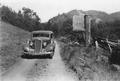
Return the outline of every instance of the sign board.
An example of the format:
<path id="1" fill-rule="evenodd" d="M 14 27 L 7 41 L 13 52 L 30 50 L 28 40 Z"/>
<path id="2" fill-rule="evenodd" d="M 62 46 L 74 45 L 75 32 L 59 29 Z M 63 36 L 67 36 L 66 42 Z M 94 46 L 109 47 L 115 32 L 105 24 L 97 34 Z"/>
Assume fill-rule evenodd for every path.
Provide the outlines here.
<path id="1" fill-rule="evenodd" d="M 78 15 L 74 15 L 73 18 L 73 30 L 80 31 L 85 31 L 84 24 L 84 14 L 80 14 L 78 17 Z"/>

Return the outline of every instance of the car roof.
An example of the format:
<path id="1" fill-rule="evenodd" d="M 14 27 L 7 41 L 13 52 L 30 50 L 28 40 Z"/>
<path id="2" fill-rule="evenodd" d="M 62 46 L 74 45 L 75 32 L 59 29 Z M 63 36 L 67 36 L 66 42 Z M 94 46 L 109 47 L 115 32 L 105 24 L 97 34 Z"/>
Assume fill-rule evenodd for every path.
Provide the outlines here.
<path id="1" fill-rule="evenodd" d="M 47 37 L 34 37 L 31 39 L 36 40 L 34 39 L 43 40 L 49 40 L 51 38 Z"/>
<path id="2" fill-rule="evenodd" d="M 54 33 L 52 31 L 44 30 L 39 30 L 35 31 L 32 31 L 32 33 L 50 33 L 48 34 Z"/>

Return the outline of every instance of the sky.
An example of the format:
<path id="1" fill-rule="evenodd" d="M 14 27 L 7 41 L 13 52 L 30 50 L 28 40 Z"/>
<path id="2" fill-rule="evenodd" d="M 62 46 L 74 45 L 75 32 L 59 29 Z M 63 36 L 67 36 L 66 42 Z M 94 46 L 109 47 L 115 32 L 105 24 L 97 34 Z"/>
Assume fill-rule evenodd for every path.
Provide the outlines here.
<path id="1" fill-rule="evenodd" d="M 41 22 L 46 22 L 51 18 L 58 15 L 59 14 L 65 13 L 75 9 L 80 10 L 86 11 L 89 10 L 97 10 L 104 11 L 108 13 L 112 13 L 115 12 L 120 11 L 120 0 L 0 0 L 1 5 L 5 5 L 10 7 L 14 10 L 17 11 L 22 9 L 22 7 L 26 7 L 31 9 L 36 12 L 37 12 L 37 13 L 41 19 Z"/>

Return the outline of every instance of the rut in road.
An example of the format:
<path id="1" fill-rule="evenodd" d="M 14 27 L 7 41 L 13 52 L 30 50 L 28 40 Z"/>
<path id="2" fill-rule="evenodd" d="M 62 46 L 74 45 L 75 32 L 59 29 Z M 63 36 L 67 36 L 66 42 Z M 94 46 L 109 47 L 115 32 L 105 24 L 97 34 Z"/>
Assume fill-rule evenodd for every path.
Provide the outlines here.
<path id="1" fill-rule="evenodd" d="M 78 81 L 78 78 L 75 73 L 68 68 L 62 60 L 61 56 L 60 55 L 59 45 L 56 42 L 56 47 L 54 57 L 53 55 L 53 59 L 28 59 L 30 60 L 25 59 L 21 62 L 22 63 L 17 65 L 19 66 L 14 67 L 5 77 L 4 75 L 5 80 L 3 81 Z M 37 67 L 36 65 L 37 63 Z"/>

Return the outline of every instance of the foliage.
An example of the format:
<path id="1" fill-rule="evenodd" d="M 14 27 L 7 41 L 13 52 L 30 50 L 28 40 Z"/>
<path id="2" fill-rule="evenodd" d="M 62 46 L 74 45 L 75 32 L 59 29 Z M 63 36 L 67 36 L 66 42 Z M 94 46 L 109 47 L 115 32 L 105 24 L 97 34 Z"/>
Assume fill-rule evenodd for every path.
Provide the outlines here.
<path id="1" fill-rule="evenodd" d="M 26 30 L 30 31 L 34 30 L 39 29 L 40 25 L 40 19 L 38 15 L 36 14 L 37 13 L 32 10 L 28 8 L 23 7 L 22 10 L 20 10 L 17 12 L 14 11 L 10 8 L 6 6 L 2 6 L 1 11 L 1 18 L 2 20 L 11 24 L 19 27 Z"/>
<path id="2" fill-rule="evenodd" d="M 104 50 L 99 48 L 100 49 L 96 49 L 94 46 L 86 47 L 71 46 L 67 44 L 66 43 L 60 42 L 61 51 L 60 52 L 62 53 L 60 53 L 63 60 L 69 68 L 73 70 L 78 76 L 80 81 L 119 81 L 120 77 L 119 78 L 120 74 L 120 73 L 119 73 L 117 68 L 111 65 L 109 65 L 108 55 L 111 55 L 108 52 Z"/>
<path id="3" fill-rule="evenodd" d="M 91 34 L 93 38 L 96 37 L 101 37 L 106 38 L 109 32 L 107 29 L 107 27 L 105 23 L 101 21 L 97 23 L 96 24 L 96 19 L 94 19 L 92 20 L 91 29 Z"/>
<path id="4" fill-rule="evenodd" d="M 120 20 L 116 20 L 112 22 L 107 22 L 106 25 L 108 26 L 109 32 L 109 39 L 114 39 L 112 40 L 120 39 Z"/>
<path id="5" fill-rule="evenodd" d="M 50 19 L 47 24 L 49 25 L 46 27 L 50 26 L 48 27 L 54 31 L 56 35 L 61 36 L 68 34 L 72 31 L 72 19 L 67 16 L 69 15 L 63 14 L 61 15 L 59 15 Z"/>
<path id="6" fill-rule="evenodd" d="M 63 23 L 63 27 L 61 29 L 62 33 L 61 31 L 61 35 L 71 34 L 69 33 L 71 33 L 73 29 L 72 25 L 72 21 L 73 20 L 69 19 L 67 20 Z"/>
<path id="7" fill-rule="evenodd" d="M 51 18 L 48 22 L 44 23 L 41 23 L 40 20 L 39 16 L 32 10 L 28 8 L 24 7 L 20 10 L 17 12 L 14 11 L 10 8 L 6 6 L 2 6 L 0 9 L 1 10 L 1 14 L 0 15 L 2 20 L 18 27 L 29 31 L 38 30 L 50 30 L 54 32 L 56 36 L 64 36 L 68 35 L 67 36 L 71 35 L 71 36 L 73 35 L 74 37 L 74 32 L 71 30 L 73 29 L 72 24 L 72 18 L 74 14 L 75 16 L 78 12 L 77 11 L 73 11 L 65 14 L 66 13 L 60 14 L 62 15 L 58 14 L 58 16 Z M 102 21 L 98 23 L 94 23 L 96 22 L 95 18 L 93 21 L 92 19 L 92 23 L 91 27 L 92 27 L 91 31 L 92 31 L 91 33 L 92 37 L 100 37 L 112 39 L 119 39 L 120 37 L 120 20 L 109 21 L 107 22 Z"/>
<path id="8" fill-rule="evenodd" d="M 91 28 L 92 26 L 91 30 L 91 34 L 93 38 L 97 37 L 106 38 L 113 40 L 116 40 L 120 38 L 120 31 L 119 33 L 120 29 L 120 23 L 119 25 L 120 21 L 116 20 L 112 22 L 103 22 L 95 23 L 95 20 L 93 20 L 92 23 Z"/>

